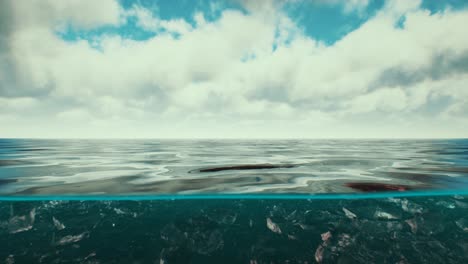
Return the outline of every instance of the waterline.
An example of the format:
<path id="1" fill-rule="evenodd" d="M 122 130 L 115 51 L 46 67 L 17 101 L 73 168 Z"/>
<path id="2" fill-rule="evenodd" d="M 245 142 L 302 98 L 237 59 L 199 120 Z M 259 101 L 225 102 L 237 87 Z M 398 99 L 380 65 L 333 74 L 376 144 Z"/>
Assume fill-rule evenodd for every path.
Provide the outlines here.
<path id="1" fill-rule="evenodd" d="M 55 200 L 66 201 L 138 201 L 161 200 L 337 200 L 344 199 L 348 200 L 365 199 L 376 199 L 402 197 L 422 197 L 445 196 L 452 196 L 457 195 L 464 196 L 468 195 L 468 190 L 438 190 L 436 191 L 419 191 L 391 192 L 370 193 L 328 194 L 190 194 L 144 195 L 37 195 L 19 196 L 15 195 L 9 196 L 0 196 L 0 201 L 51 201 Z"/>

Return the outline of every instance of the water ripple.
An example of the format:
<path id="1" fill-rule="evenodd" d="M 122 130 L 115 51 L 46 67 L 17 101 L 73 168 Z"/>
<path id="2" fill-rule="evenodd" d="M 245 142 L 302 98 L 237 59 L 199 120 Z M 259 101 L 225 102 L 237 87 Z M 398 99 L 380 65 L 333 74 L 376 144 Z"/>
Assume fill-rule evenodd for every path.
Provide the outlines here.
<path id="1" fill-rule="evenodd" d="M 351 193 L 374 191 L 440 190 L 468 190 L 468 140 L 48 140 L 0 139 L 0 195 L 50 195 L 73 194 L 80 195 L 103 194 L 121 195 L 132 194 L 205 194 L 230 193 L 288 193 L 292 194 Z"/>

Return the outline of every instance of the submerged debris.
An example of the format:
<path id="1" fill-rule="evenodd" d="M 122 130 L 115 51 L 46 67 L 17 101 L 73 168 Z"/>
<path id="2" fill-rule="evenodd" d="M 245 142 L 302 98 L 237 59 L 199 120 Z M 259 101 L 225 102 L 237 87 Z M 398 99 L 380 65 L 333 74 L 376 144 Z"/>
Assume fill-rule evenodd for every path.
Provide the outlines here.
<path id="1" fill-rule="evenodd" d="M 294 211 L 290 213 L 290 214 L 285 217 L 286 220 L 290 221 L 294 221 L 297 217 L 297 210 L 294 210 Z"/>
<path id="2" fill-rule="evenodd" d="M 358 216 L 354 214 L 354 213 L 347 209 L 343 207 L 342 209 L 346 216 L 347 217 L 350 219 L 356 219 L 357 217 Z"/>
<path id="3" fill-rule="evenodd" d="M 282 234 L 282 232 L 279 226 L 275 223 L 269 218 L 267 218 L 267 221 L 266 219 L 268 229 L 269 229 L 273 232 L 278 234 Z"/>
<path id="4" fill-rule="evenodd" d="M 58 220 L 54 217 L 52 217 L 52 218 L 54 225 L 57 230 L 61 230 L 65 229 L 65 225 Z"/>
<path id="5" fill-rule="evenodd" d="M 418 229 L 417 223 L 415 219 L 409 219 L 404 221 L 410 226 L 411 230 L 412 233 L 416 233 L 417 231 L 417 227 Z"/>
<path id="6" fill-rule="evenodd" d="M 329 240 L 332 236 L 331 232 L 329 231 L 326 232 L 321 234 L 322 241 L 325 242 L 329 241 Z"/>
<path id="7" fill-rule="evenodd" d="M 382 211 L 376 211 L 374 215 L 375 218 L 380 219 L 389 220 L 393 220 L 398 219 L 398 217 L 389 213 Z"/>
<path id="8" fill-rule="evenodd" d="M 26 231 L 31 230 L 35 221 L 36 210 L 37 209 L 33 208 L 28 215 L 16 216 L 12 216 L 6 224 L 9 231 L 9 233 L 13 234 Z"/>
<path id="9" fill-rule="evenodd" d="M 78 242 L 84 238 L 88 236 L 88 232 L 85 232 L 78 235 L 68 235 L 62 238 L 57 242 L 56 241 L 56 245 L 65 245 Z"/>
<path id="10" fill-rule="evenodd" d="M 317 263 L 321 263 L 323 260 L 324 247 L 321 245 L 319 245 L 316 250 L 315 253 L 315 259 Z"/>
<path id="11" fill-rule="evenodd" d="M 119 215 L 124 215 L 125 213 L 125 212 L 118 208 L 113 208 L 114 212 Z"/>
<path id="12" fill-rule="evenodd" d="M 331 232 L 329 231 L 326 232 L 321 234 L 322 243 L 318 246 L 315 252 L 315 259 L 317 263 L 321 263 L 323 260 L 323 255 L 325 248 L 329 245 L 330 239 L 332 236 Z"/>
<path id="13" fill-rule="evenodd" d="M 84 260 L 87 260 L 88 259 L 96 256 L 96 253 L 94 252 L 89 253 L 91 254 L 87 254 L 89 255 L 85 257 Z"/>
<path id="14" fill-rule="evenodd" d="M 169 259 L 171 258 L 178 253 L 178 248 L 176 247 L 171 247 L 167 248 L 163 248 L 160 253 L 160 255 L 159 264 L 165 264 L 169 263 Z"/>
<path id="15" fill-rule="evenodd" d="M 343 233 L 345 234 L 340 234 L 338 238 L 338 246 L 342 248 L 347 247 L 354 241 L 349 234 Z"/>
<path id="16" fill-rule="evenodd" d="M 436 204 L 436 205 L 444 207 L 449 209 L 453 209 L 455 208 L 455 204 L 451 202 L 445 201 L 438 201 Z"/>
<path id="17" fill-rule="evenodd" d="M 10 254 L 5 260 L 5 263 L 8 264 L 14 264 L 15 262 L 14 257 L 15 256 Z"/>
<path id="18" fill-rule="evenodd" d="M 401 201 L 401 203 L 402 209 L 406 212 L 412 213 L 415 214 L 419 214 L 423 212 L 423 208 L 420 206 L 414 203 L 410 203 L 407 199 L 405 199 Z"/>
<path id="19" fill-rule="evenodd" d="M 465 232 L 468 232 L 468 220 L 464 219 L 460 219 L 456 221 L 455 220 L 456 225 Z"/>
<path id="20" fill-rule="evenodd" d="M 460 208 L 467 209 L 468 207 L 468 203 L 463 202 L 456 200 L 455 201 L 455 205 Z"/>

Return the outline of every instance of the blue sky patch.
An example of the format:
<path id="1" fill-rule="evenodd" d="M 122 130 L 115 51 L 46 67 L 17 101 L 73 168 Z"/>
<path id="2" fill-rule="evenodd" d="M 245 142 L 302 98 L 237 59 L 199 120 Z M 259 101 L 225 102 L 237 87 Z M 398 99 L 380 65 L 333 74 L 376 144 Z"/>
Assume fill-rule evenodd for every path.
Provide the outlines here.
<path id="1" fill-rule="evenodd" d="M 320 4 L 314 1 L 297 1 L 284 4 L 283 11 L 302 29 L 304 34 L 327 45 L 331 45 L 359 27 L 385 6 L 384 0 L 371 1 L 364 9 L 345 10 L 345 2 L 334 4 L 325 3 Z M 162 0 L 158 1 L 146 0 L 119 0 L 120 6 L 127 11 L 137 5 L 150 11 L 153 16 L 163 20 L 182 19 L 196 28 L 194 16 L 198 12 L 203 13 L 206 21 L 211 22 L 218 20 L 225 10 L 236 10 L 248 14 L 239 1 L 220 1 Z M 78 29 L 71 26 L 66 27 L 65 31 L 56 33 L 62 38 L 67 41 L 87 40 L 91 42 L 103 35 L 118 35 L 123 38 L 141 41 L 147 40 L 165 31 L 152 32 L 139 27 L 135 16 L 126 16 L 126 22 L 118 26 L 104 26 L 90 30 Z M 434 14 L 450 8 L 455 9 L 464 9 L 468 7 L 468 1 L 447 0 L 449 1 L 427 0 L 422 2 L 421 7 L 428 10 Z M 396 22 L 395 27 L 404 28 L 405 17 L 403 16 Z M 277 44 L 273 44 L 272 50 L 277 49 Z M 178 38 L 177 33 L 173 38 Z"/>

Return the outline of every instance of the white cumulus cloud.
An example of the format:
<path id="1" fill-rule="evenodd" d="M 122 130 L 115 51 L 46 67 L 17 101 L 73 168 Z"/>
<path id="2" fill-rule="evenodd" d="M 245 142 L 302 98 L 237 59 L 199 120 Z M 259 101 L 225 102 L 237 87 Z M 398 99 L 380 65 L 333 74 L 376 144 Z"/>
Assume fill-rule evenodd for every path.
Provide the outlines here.
<path id="1" fill-rule="evenodd" d="M 202 12 L 194 13 L 195 27 L 182 18 L 163 20 L 149 10 L 137 5 L 125 10 L 115 1 L 57 1 L 16 1 L 2 0 L 0 8 L 7 11 L 0 21 L 0 121 L 9 125 L 0 136 L 117 137 L 419 137 L 459 137 L 468 134 L 467 110 L 468 54 L 468 35 L 463 27 L 468 21 L 468 10 L 448 10 L 433 14 L 421 8 L 420 1 L 388 1 L 376 15 L 335 43 L 327 46 L 304 33 L 281 8 L 281 2 L 272 1 L 261 4 L 244 0 L 248 13 L 225 9 L 216 21 L 208 21 Z M 83 30 L 109 25 L 120 26 L 130 16 L 136 18 L 138 26 L 143 30 L 155 32 L 154 36 L 144 40 L 134 40 L 115 34 L 104 34 L 92 40 L 64 41 L 57 32 L 69 26 Z M 369 1 L 355 1 L 345 3 L 346 9 L 367 7 Z M 24 130 L 28 123 L 43 124 L 41 128 Z M 404 15 L 403 27 L 395 26 Z"/>

